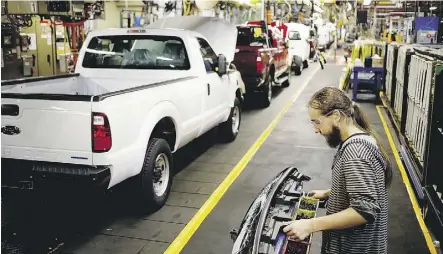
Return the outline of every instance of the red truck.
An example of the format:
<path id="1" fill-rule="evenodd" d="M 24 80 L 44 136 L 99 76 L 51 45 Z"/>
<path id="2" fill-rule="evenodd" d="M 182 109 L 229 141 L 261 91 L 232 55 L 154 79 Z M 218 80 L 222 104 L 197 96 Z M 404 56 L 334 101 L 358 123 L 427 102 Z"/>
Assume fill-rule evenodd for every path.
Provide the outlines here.
<path id="1" fill-rule="evenodd" d="M 288 87 L 290 84 L 290 68 L 288 68 L 288 51 L 283 37 L 279 38 L 279 35 L 267 28 L 264 21 L 250 21 L 245 25 L 241 25 L 237 26 L 238 32 L 236 49 L 236 53 L 233 62 L 237 69 L 241 74 L 246 86 L 246 98 L 257 95 L 261 104 L 266 108 L 270 105 L 272 98 L 272 87 Z M 285 25 L 277 26 L 275 21 L 268 25 L 272 28 L 280 30 L 285 36 Z"/>

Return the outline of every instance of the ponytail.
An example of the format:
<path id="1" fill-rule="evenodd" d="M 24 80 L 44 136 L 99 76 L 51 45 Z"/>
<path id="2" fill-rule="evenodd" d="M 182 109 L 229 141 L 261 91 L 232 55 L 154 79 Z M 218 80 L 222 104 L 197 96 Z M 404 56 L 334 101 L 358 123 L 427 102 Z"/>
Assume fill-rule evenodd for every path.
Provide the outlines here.
<path id="1" fill-rule="evenodd" d="M 386 187 L 389 187 L 392 181 L 392 165 L 389 157 L 383 145 L 380 141 L 380 140 L 377 136 L 372 130 L 371 128 L 367 117 L 360 106 L 352 101 L 352 114 L 354 122 L 362 129 L 375 138 L 386 164 L 385 173 L 385 183 Z"/>
<path id="2" fill-rule="evenodd" d="M 352 108 L 351 113 L 356 124 L 364 130 L 369 133 L 371 132 L 370 124 L 367 118 L 367 117 L 359 105 L 353 102 L 352 103 Z"/>

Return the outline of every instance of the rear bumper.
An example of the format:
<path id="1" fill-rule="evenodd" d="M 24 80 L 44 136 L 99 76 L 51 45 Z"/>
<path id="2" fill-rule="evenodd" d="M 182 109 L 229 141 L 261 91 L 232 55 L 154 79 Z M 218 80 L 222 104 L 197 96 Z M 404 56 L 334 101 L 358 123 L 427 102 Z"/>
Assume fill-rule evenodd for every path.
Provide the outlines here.
<path id="1" fill-rule="evenodd" d="M 44 162 L 10 159 L 2 159 L 1 178 L 2 190 L 9 189 L 14 190 L 54 190 L 58 191 L 64 189 L 80 189 L 84 190 L 99 189 L 107 190 L 111 175 L 109 166 L 99 166 L 95 167 L 84 165 L 64 164 L 60 163 Z"/>
<path id="2" fill-rule="evenodd" d="M 258 91 L 262 91 L 262 87 L 264 87 L 260 85 L 263 83 L 262 77 L 259 75 L 255 76 L 247 76 L 243 77 L 243 80 L 245 84 L 246 92 L 247 93 L 252 93 Z"/>

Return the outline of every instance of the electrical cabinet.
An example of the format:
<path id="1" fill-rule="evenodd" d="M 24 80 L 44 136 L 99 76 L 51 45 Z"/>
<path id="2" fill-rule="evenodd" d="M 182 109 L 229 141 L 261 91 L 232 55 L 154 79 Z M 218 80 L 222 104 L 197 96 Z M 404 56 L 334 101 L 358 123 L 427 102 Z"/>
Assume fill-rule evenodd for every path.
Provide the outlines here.
<path id="1" fill-rule="evenodd" d="M 60 14 L 67 15 L 71 14 L 72 5 L 72 1 L 43 1 L 32 0 L 28 1 L 5 1 L 5 8 L 8 14 L 46 14 L 51 15 Z"/>
<path id="2" fill-rule="evenodd" d="M 25 56 L 35 56 L 34 76 L 42 76 L 55 75 L 56 73 L 55 43 L 55 38 L 53 25 L 51 20 L 47 19 L 43 19 L 39 17 L 33 17 L 33 25 L 28 28 L 21 28 L 21 34 L 26 34 L 31 37 L 31 44 L 28 51 Z"/>
<path id="3" fill-rule="evenodd" d="M 4 4 L 8 14 L 25 14 L 42 13 L 39 11 L 43 10 L 41 9 L 46 10 L 46 6 L 45 8 L 40 8 L 46 5 L 47 4 L 43 1 L 5 1 L 5 3 Z"/>
<path id="4" fill-rule="evenodd" d="M 39 1 L 31 0 L 29 1 L 2 1 L 2 12 L 10 14 L 10 20 L 15 19 L 23 23 L 20 27 L 14 29 L 17 38 L 9 36 L 2 36 L 2 56 L 6 55 L 8 61 L 3 61 L 6 58 L 2 57 L 2 68 L 3 71 L 11 69 L 17 70 L 15 72 L 7 71 L 9 75 L 2 75 L 2 79 L 7 79 L 31 76 L 49 76 L 69 72 L 67 63 L 71 63 L 67 60 L 70 50 L 70 40 L 65 29 L 64 22 L 71 23 L 81 16 L 83 11 L 83 1 Z M 12 58 L 17 64 L 13 66 L 8 62 L 12 63 Z M 81 34 L 81 28 L 78 28 L 76 33 Z M 6 62 L 9 68 L 3 68 Z M 5 51 L 4 45 L 9 48 Z M 18 46 L 7 46 L 14 45 L 15 42 Z"/>

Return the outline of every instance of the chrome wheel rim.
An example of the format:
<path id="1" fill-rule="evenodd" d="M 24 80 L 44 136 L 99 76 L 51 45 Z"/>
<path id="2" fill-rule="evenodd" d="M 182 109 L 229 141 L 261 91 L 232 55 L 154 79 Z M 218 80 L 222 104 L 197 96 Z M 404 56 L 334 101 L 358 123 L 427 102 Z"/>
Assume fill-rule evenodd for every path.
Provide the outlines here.
<path id="1" fill-rule="evenodd" d="M 232 117 L 232 131 L 235 135 L 238 131 L 240 122 L 240 111 L 238 107 L 239 106 L 234 106 Z"/>
<path id="2" fill-rule="evenodd" d="M 169 160 L 166 154 L 162 153 L 156 157 L 155 164 L 153 172 L 153 183 L 154 193 L 158 196 L 163 196 L 166 191 L 168 184 L 169 179 L 170 167 Z"/>

